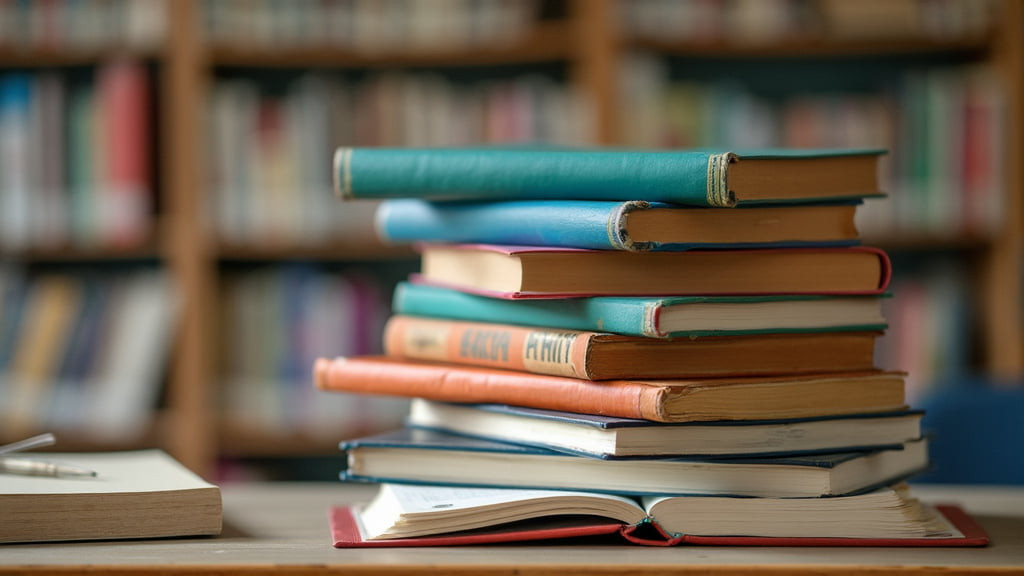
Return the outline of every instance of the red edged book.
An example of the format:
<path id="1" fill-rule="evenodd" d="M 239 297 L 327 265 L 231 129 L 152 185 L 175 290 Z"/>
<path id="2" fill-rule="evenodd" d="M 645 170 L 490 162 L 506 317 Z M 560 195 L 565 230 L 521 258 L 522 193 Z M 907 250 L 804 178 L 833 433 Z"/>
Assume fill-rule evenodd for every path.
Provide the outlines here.
<path id="1" fill-rule="evenodd" d="M 765 498 L 678 496 L 650 497 L 638 500 L 607 494 L 537 490 L 487 489 L 385 484 L 367 506 L 331 508 L 329 518 L 333 544 L 337 548 L 446 546 L 541 541 L 603 536 L 620 538 L 623 543 L 654 546 L 699 545 L 768 546 L 947 547 L 986 546 L 989 541 L 986 531 L 959 507 L 951 505 L 928 506 L 913 498 L 905 484 L 861 494 L 828 498 Z"/>
<path id="2" fill-rule="evenodd" d="M 888 287 L 891 274 L 891 263 L 884 251 L 870 247 L 769 248 L 741 250 L 704 250 L 633 253 L 610 250 L 459 244 L 423 244 L 418 247 L 421 254 L 422 272 L 412 277 L 412 281 L 505 299 L 604 296 L 825 294 L 829 295 L 880 294 Z"/>

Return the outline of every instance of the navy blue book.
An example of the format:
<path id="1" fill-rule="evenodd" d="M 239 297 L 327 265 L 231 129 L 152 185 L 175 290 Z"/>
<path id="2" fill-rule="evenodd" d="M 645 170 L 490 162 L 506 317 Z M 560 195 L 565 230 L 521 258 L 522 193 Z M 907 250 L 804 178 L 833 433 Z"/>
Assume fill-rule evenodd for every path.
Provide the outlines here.
<path id="1" fill-rule="evenodd" d="M 578 490 L 633 495 L 721 495 L 751 497 L 816 497 L 854 494 L 891 484 L 925 468 L 927 464 L 927 445 L 924 439 L 904 443 L 902 449 L 847 452 L 835 454 L 723 459 L 663 458 L 608 460 L 578 456 L 541 448 L 498 442 L 426 429 L 404 428 L 396 431 L 343 442 L 340 446 L 347 456 L 347 467 L 341 474 L 342 480 L 437 485 Z"/>
<path id="2" fill-rule="evenodd" d="M 495 404 L 457 404 L 416 398 L 412 402 L 407 424 L 416 427 L 606 459 L 676 456 L 723 457 L 810 454 L 900 447 L 906 442 L 920 439 L 923 411 L 908 410 L 868 414 L 853 414 L 824 417 L 767 420 L 660 423 L 646 420 L 577 413 Z"/>
<path id="3" fill-rule="evenodd" d="M 634 251 L 822 245 L 853 245 L 858 237 L 854 216 L 858 202 L 760 207 L 722 210 L 644 201 L 526 200 L 451 203 L 433 202 L 412 198 L 385 200 L 376 212 L 376 231 L 382 240 L 393 243 L 434 242 L 449 243 L 523 245 Z"/>

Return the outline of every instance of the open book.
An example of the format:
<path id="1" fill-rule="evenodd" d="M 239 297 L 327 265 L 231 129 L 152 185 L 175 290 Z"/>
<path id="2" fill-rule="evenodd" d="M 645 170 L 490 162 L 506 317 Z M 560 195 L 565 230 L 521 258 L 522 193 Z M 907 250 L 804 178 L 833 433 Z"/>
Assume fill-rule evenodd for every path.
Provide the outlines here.
<path id="1" fill-rule="evenodd" d="M 683 496 L 633 499 L 607 494 L 537 490 L 489 489 L 383 484 L 374 499 L 363 508 L 335 508 L 330 519 L 336 547 L 449 545 L 536 540 L 619 533 L 628 542 L 653 545 L 697 544 L 926 546 L 931 545 L 950 546 L 985 545 L 988 537 L 970 518 L 956 507 L 931 508 L 912 497 L 907 487 L 901 484 L 859 495 L 829 498 L 754 498 Z"/>

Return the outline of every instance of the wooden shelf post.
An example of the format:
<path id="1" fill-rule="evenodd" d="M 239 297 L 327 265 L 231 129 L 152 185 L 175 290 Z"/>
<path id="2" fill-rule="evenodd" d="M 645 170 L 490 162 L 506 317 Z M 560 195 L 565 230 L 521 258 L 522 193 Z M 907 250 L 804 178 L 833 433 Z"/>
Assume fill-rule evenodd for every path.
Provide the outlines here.
<path id="1" fill-rule="evenodd" d="M 571 6 L 574 35 L 573 66 L 573 85 L 590 99 L 596 119 L 596 143 L 603 145 L 617 144 L 621 141 L 619 130 L 619 80 L 618 59 L 621 45 L 615 10 L 617 4 L 609 0 L 575 0 Z"/>
<path id="2" fill-rule="evenodd" d="M 1024 192 L 1024 165 L 1020 161 L 1024 151 L 1024 48 L 1024 4 L 1016 0 L 1004 0 L 1002 8 L 1001 31 L 996 52 L 996 63 L 1004 92 L 1007 117 L 1006 131 L 1005 192 L 1006 196 L 1002 223 L 986 256 L 982 306 L 986 348 L 985 364 L 990 375 L 999 380 L 1018 381 L 1024 376 L 1024 278 L 1024 206 L 1021 196 Z"/>
<path id="3" fill-rule="evenodd" d="M 201 181 L 203 88 L 202 51 L 198 26 L 201 21 L 199 0 L 175 0 L 168 2 L 169 30 L 167 60 L 163 70 L 163 145 L 166 161 L 162 174 L 167 212 L 165 235 L 167 253 L 181 307 L 168 398 L 170 425 L 169 451 L 187 466 L 207 478 L 212 474 L 218 451 L 215 421 L 215 392 L 212 367 L 215 341 L 211 316 L 216 307 L 214 297 L 215 274 L 210 256 Z"/>

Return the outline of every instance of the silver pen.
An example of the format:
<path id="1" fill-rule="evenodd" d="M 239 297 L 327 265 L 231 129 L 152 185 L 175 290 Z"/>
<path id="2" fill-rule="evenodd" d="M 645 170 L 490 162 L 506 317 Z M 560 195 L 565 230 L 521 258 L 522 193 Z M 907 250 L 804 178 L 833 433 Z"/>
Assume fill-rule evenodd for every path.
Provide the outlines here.
<path id="1" fill-rule="evenodd" d="M 76 466 L 25 458 L 0 457 L 0 473 L 4 473 L 37 476 L 62 477 L 96 477 L 97 473 L 95 471 Z"/>

